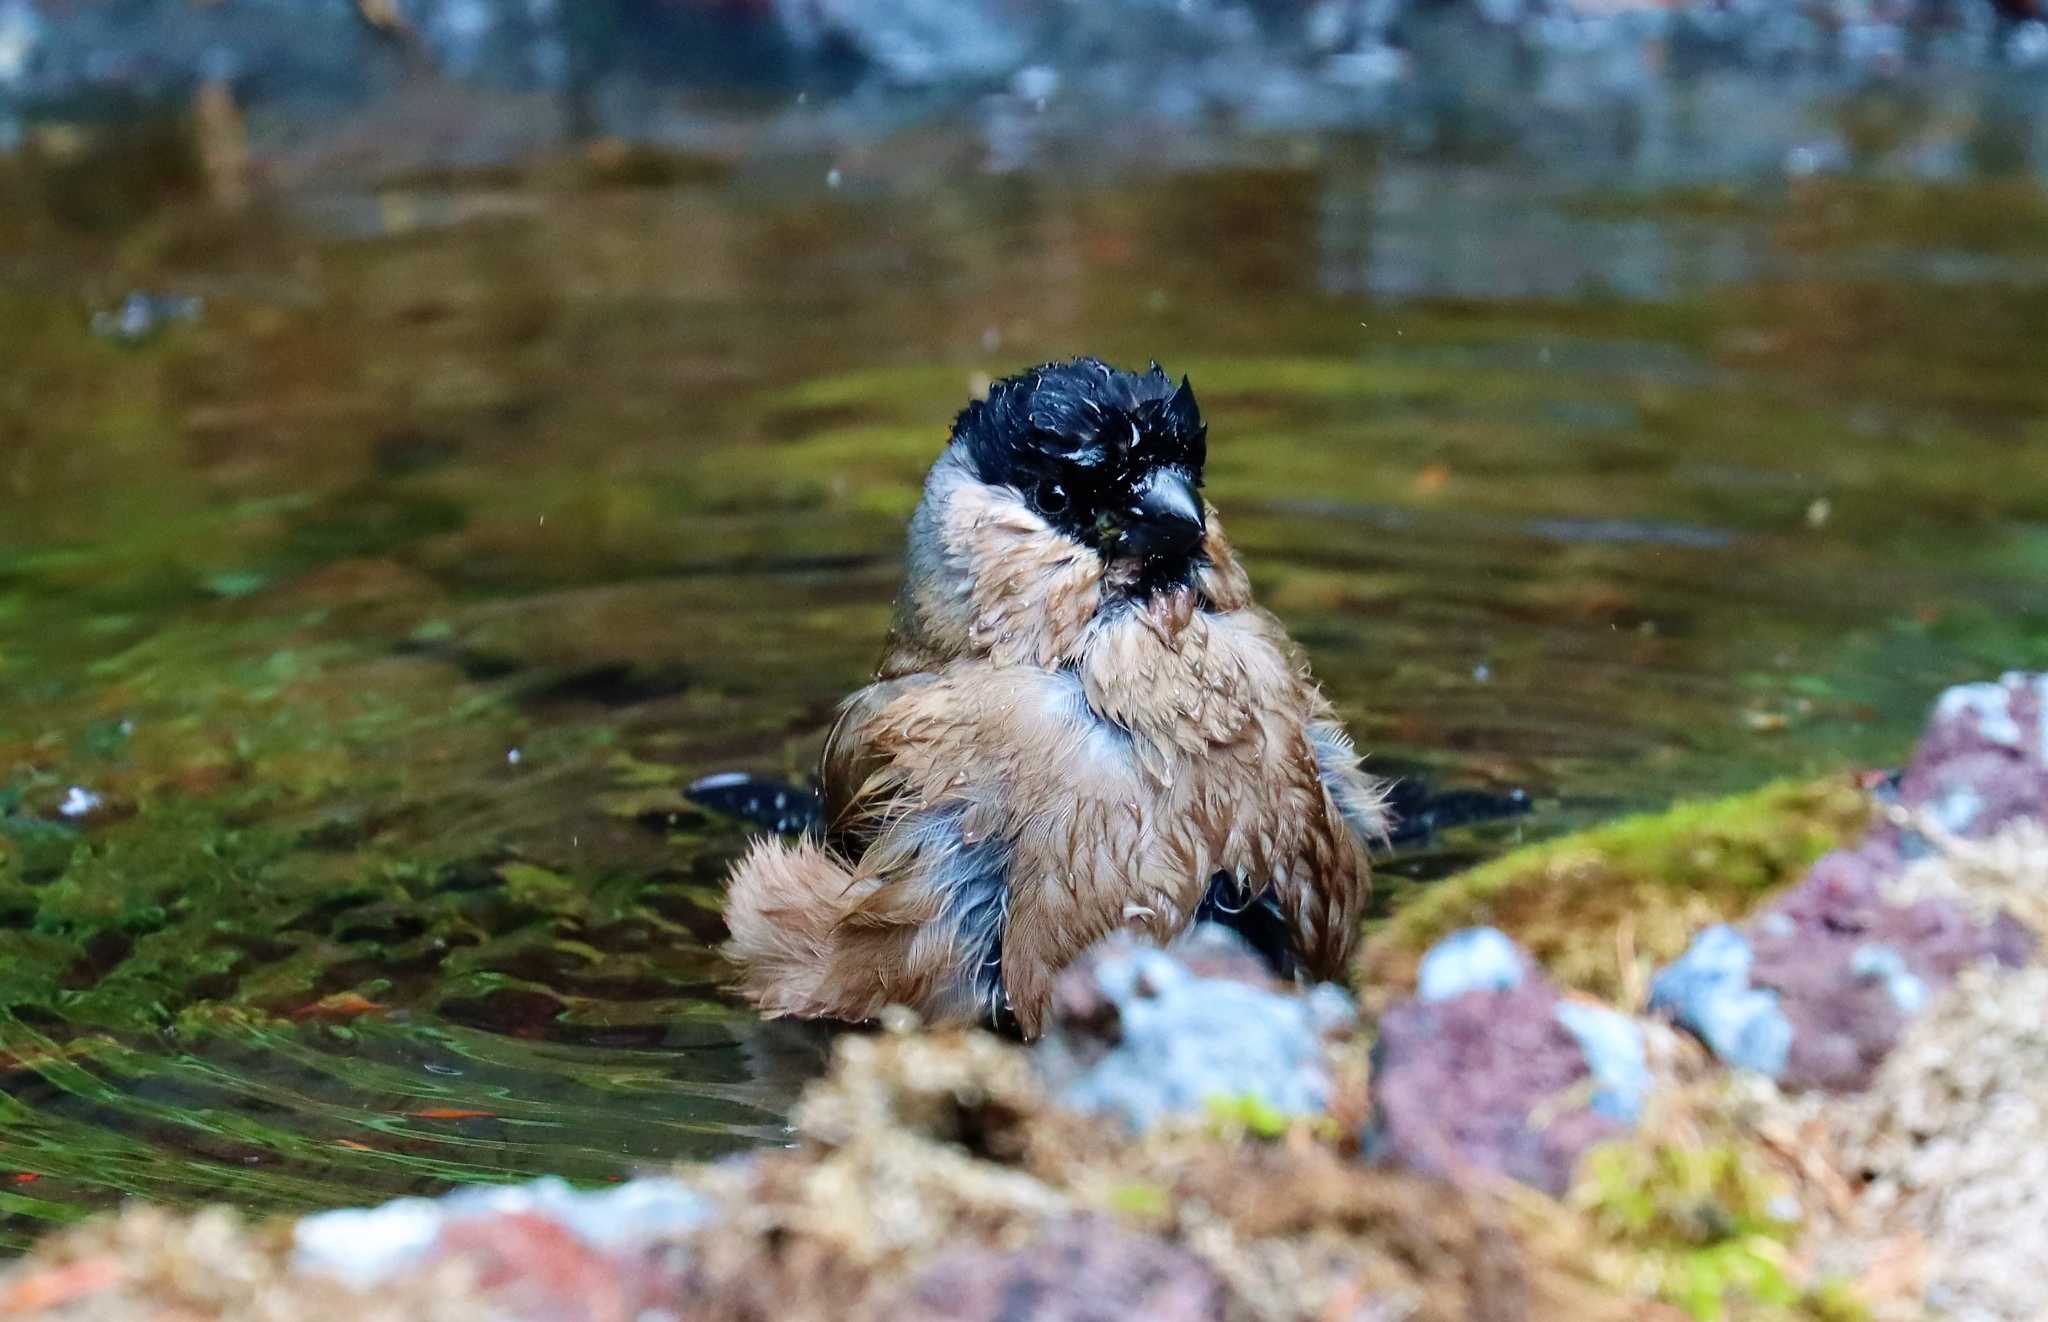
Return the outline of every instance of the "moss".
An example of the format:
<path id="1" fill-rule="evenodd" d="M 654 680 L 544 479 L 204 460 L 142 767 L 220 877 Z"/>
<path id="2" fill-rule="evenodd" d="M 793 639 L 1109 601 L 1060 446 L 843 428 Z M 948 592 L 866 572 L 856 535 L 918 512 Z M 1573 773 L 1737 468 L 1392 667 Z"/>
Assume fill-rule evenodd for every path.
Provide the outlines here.
<path id="1" fill-rule="evenodd" d="M 1106 1193 L 1105 1200 L 1109 1209 L 1133 1221 L 1158 1221 L 1167 1217 L 1172 1206 L 1167 1190 L 1154 1183 L 1143 1181 L 1130 1181 L 1111 1186 Z"/>
<path id="2" fill-rule="evenodd" d="M 1698 1322 L 1846 1322 L 1867 1316 L 1866 1301 L 1844 1283 L 1814 1271 L 1806 1246 L 1812 1204 L 1826 1199 L 1810 1185 L 1811 1169 L 1789 1160 L 1760 1136 L 1759 1116 L 1724 1085 L 1710 1084 L 1666 1093 L 1639 1131 L 1588 1152 L 1566 1202 L 1582 1219 L 1573 1231 L 1586 1236 L 1583 1253 L 1611 1281 L 1671 1305 Z"/>
<path id="3" fill-rule="evenodd" d="M 1207 1107 L 1209 1117 L 1221 1133 L 1243 1135 L 1269 1140 L 1284 1137 L 1293 1126 L 1293 1118 L 1255 1096 L 1219 1096 L 1208 1100 Z"/>
<path id="4" fill-rule="evenodd" d="M 1728 1295 L 1743 1294 L 1761 1303 L 1781 1306 L 1797 1298 L 1798 1290 L 1788 1277 L 1785 1260 L 1796 1220 L 1773 1212 L 1773 1201 L 1790 1198 L 1790 1190 L 1732 1142 L 1691 1147 L 1667 1142 L 1627 1142 L 1607 1145 L 1588 1154 L 1578 1200 L 1597 1231 L 1616 1242 L 1660 1255 L 1659 1293 L 1704 1322 L 1722 1317 Z"/>
<path id="5" fill-rule="evenodd" d="M 1431 886 L 1369 935 L 1360 965 L 1360 985 L 1409 985 L 1421 954 L 1441 936 L 1475 923 L 1498 926 L 1530 951 L 1562 984 L 1613 1001 L 1633 1001 L 1649 968 L 1675 957 L 1701 925 L 1740 917 L 1773 891 L 1799 877 L 1820 855 L 1855 835 L 1868 816 L 1868 798 L 1844 777 L 1811 783 L 1780 783 L 1730 799 L 1685 804 L 1528 847 Z"/>

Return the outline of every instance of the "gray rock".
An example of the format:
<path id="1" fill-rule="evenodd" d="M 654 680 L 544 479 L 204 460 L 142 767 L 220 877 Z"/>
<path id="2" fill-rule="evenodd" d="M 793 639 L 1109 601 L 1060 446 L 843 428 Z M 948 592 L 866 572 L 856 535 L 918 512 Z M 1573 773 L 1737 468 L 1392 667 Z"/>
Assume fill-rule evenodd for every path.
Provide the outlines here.
<path id="1" fill-rule="evenodd" d="M 1594 1111 L 1631 1126 L 1637 1122 L 1652 1085 L 1642 1031 L 1635 1021 L 1609 1008 L 1571 1001 L 1560 1001 L 1554 1012 L 1557 1019 L 1576 1040 L 1597 1086 L 1591 1099 Z"/>
<path id="2" fill-rule="evenodd" d="M 1926 983 L 1907 968 L 1904 960 L 1897 950 L 1881 944 L 1866 944 L 1857 948 L 1851 956 L 1850 969 L 1856 977 L 1882 982 L 1896 1008 L 1903 1014 L 1912 1015 L 1925 1007 L 1929 994 Z"/>
<path id="3" fill-rule="evenodd" d="M 1492 927 L 1476 927 L 1457 932 L 1437 942 L 1424 955 L 1418 971 L 1417 995 L 1424 1001 L 1443 1001 L 1473 990 L 1502 990 L 1518 986 L 1529 972 L 1527 959 L 1505 934 Z"/>
<path id="4" fill-rule="evenodd" d="M 1219 928 L 1199 930 L 1187 949 L 1162 950 L 1123 936 L 1101 943 L 1062 974 L 1039 1060 L 1063 1105 L 1117 1116 L 1137 1131 L 1171 1118 L 1202 1115 L 1215 1102 L 1245 1099 L 1285 1115 L 1312 1115 L 1327 1107 L 1331 1086 L 1324 1056 L 1325 1038 L 1354 1020 L 1351 1001 L 1335 988 L 1317 988 L 1307 995 L 1277 988 L 1256 975 L 1233 934 Z M 1223 971 L 1207 975 L 1196 970 L 1204 964 Z"/>
<path id="5" fill-rule="evenodd" d="M 1650 1009 L 1668 1014 L 1700 1038 L 1723 1061 L 1777 1078 L 1783 1072 L 1790 1050 L 1794 1029 L 1779 1007 L 1777 994 L 1753 987 L 1750 976 L 1755 956 L 1747 939 L 1733 927 L 1719 923 L 1701 932 L 1680 958 L 1653 981 Z"/>
<path id="6" fill-rule="evenodd" d="M 1951 121 L 1999 123 L 2028 136 L 2048 103 L 2048 85 L 1999 75 L 2048 51 L 2039 22 L 2000 25 L 1993 6 L 2025 0 L 1912 0 L 1874 10 L 1867 0 L 1815 0 L 1807 5 L 1497 0 L 1455 5 L 1422 0 L 1103 0 L 1071 5 L 970 0 L 405 0 L 403 32 L 364 22 L 351 0 L 135 0 L 99 5 L 0 0 L 0 130 L 15 109 L 65 108 L 111 98 L 175 104 L 202 80 L 225 81 L 262 120 L 318 131 L 337 110 L 391 97 L 416 61 L 468 86 L 549 92 L 562 100 L 565 124 L 640 141 L 688 141 L 707 125 L 654 92 L 675 86 L 740 88 L 806 97 L 775 129 L 873 139 L 946 104 L 980 127 L 999 159 L 1029 157 L 1032 141 L 1093 134 L 1107 121 L 1201 138 L 1212 125 L 1277 131 L 1372 127 L 1416 145 L 1473 133 L 1575 161 L 1595 152 L 1653 176 L 1745 177 L 1772 169 L 1801 175 L 1842 168 L 1852 157 L 1839 135 L 1814 132 L 1815 112 L 1861 80 L 1917 66 L 1947 92 L 1923 128 L 1929 151 L 1965 147 Z M 1707 142 L 1684 134 L 1687 113 L 1704 108 L 1728 123 Z M 455 149 L 440 165 L 484 164 Z"/>

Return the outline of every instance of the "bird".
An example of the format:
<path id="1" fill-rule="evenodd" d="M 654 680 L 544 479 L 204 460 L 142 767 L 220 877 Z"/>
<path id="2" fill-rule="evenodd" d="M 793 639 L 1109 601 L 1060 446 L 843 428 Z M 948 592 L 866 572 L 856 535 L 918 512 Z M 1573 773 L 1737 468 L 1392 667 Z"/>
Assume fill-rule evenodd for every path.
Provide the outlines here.
<path id="1" fill-rule="evenodd" d="M 1076 356 L 997 380 L 958 414 L 909 523 L 905 575 L 874 680 L 842 703 L 817 771 L 818 827 L 795 838 L 758 838 L 731 867 L 725 911 L 738 991 L 765 1016 L 866 1022 L 899 1005 L 931 1025 L 984 1024 L 1031 1040 L 1043 1031 L 1054 980 L 1083 950 L 1120 929 L 1165 946 L 1202 920 L 1233 927 L 1285 977 L 1340 979 L 1354 948 L 1370 886 L 1369 850 L 1390 831 L 1386 786 L 1364 771 L 1354 744 L 1281 621 L 1255 603 L 1246 571 L 1202 492 L 1208 432 L 1190 380 Z"/>

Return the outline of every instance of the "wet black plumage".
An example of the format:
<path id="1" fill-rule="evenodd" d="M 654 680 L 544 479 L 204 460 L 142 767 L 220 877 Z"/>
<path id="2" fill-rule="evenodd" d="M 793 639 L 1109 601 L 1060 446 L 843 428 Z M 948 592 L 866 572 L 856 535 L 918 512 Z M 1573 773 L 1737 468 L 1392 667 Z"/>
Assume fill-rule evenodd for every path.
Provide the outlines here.
<path id="1" fill-rule="evenodd" d="M 1064 362 L 1044 364 L 993 384 L 985 398 L 971 402 L 957 417 L 953 431 L 981 482 L 1015 488 L 1050 523 L 1080 540 L 1094 541 L 1101 518 L 1119 511 L 1133 488 L 1155 469 L 1172 470 L 1199 487 L 1206 458 L 1207 430 L 1191 386 L 1184 376 L 1177 385 L 1156 362 L 1144 373 L 1123 372 L 1096 358 L 1083 357 Z"/>

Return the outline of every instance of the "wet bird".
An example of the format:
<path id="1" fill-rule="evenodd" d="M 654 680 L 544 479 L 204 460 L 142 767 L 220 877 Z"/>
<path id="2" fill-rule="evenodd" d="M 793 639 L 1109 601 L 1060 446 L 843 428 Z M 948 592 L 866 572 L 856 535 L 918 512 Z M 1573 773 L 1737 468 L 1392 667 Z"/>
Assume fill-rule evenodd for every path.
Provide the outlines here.
<path id="1" fill-rule="evenodd" d="M 1354 747 L 1278 619 L 1253 603 L 1246 574 L 1201 492 L 1207 431 L 1190 382 L 1078 357 L 1002 379 L 960 413 L 910 523 L 906 576 L 876 681 L 845 702 L 821 758 L 819 828 L 796 839 L 760 839 L 733 868 L 726 911 L 742 992 L 767 1014 L 861 1021 L 901 1003 L 931 1022 L 990 1022 L 1036 1036 L 1056 974 L 1091 943 L 1123 927 L 1164 943 L 1203 918 L 1233 925 L 1281 970 L 1326 979 L 1340 974 L 1353 947 L 1369 883 L 1368 849 L 1388 831 L 1384 787 L 1362 772 Z"/>

